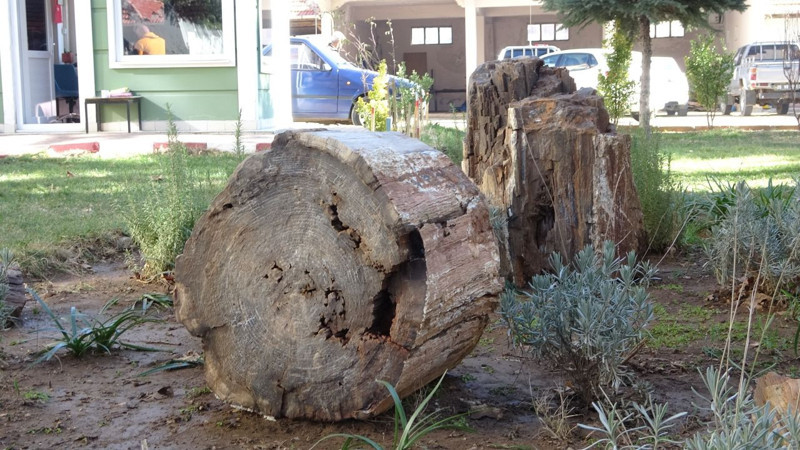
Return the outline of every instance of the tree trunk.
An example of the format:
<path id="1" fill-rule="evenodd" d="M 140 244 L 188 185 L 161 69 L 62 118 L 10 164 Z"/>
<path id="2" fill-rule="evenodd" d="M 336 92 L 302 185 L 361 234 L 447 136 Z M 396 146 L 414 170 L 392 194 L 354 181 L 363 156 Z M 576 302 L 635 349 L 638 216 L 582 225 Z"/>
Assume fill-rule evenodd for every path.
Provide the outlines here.
<path id="1" fill-rule="evenodd" d="M 639 22 L 640 26 L 640 35 L 642 42 L 642 70 L 640 80 L 640 96 L 639 103 L 640 107 L 639 112 L 640 116 L 639 120 L 640 126 L 648 135 L 651 131 L 650 120 L 650 107 L 649 103 L 650 93 L 650 72 L 652 53 L 652 44 L 650 34 L 650 21 L 647 16 L 640 16 Z"/>
<path id="2" fill-rule="evenodd" d="M 386 389 L 375 380 L 384 380 L 394 385 L 401 396 L 411 393 L 459 363 L 476 345 L 502 288 L 498 272 L 498 251 L 485 204 L 477 188 L 440 152 L 399 133 L 373 133 L 362 131 L 285 132 L 275 138 L 271 151 L 251 156 L 236 169 L 228 185 L 197 224 L 176 264 L 177 316 L 193 335 L 203 337 L 207 381 L 219 398 L 269 416 L 332 421 L 373 416 L 393 405 Z"/>
<path id="3" fill-rule="evenodd" d="M 566 70 L 548 68 L 535 59 L 518 59 L 485 63 L 474 72 L 470 81 L 467 137 L 465 141 L 464 169 L 505 219 L 506 226 L 500 243 L 502 272 L 519 285 L 524 285 L 534 275 L 549 267 L 548 255 L 556 250 L 569 259 L 587 244 L 599 245 L 605 238 L 618 242 L 621 254 L 631 250 L 642 251 L 646 245 L 641 209 L 632 178 L 630 162 L 630 137 L 613 133 L 601 98 L 588 88 L 574 94 L 575 86 Z"/>

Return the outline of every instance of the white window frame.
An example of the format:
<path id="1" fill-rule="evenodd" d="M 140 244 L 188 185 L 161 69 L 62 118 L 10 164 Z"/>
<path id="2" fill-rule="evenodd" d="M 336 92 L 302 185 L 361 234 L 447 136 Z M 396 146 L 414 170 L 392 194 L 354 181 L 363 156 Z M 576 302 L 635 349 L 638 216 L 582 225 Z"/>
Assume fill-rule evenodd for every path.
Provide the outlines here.
<path id="1" fill-rule="evenodd" d="M 232 67 L 236 65 L 236 55 L 235 20 L 234 1 L 221 0 L 223 31 L 223 53 L 212 55 L 125 55 L 123 50 L 121 0 L 107 0 L 107 7 L 109 67 L 113 69 L 128 68 L 163 68 L 186 67 Z"/>
<path id="2" fill-rule="evenodd" d="M 650 28 L 650 36 L 652 39 L 673 38 L 685 37 L 685 29 L 680 21 L 675 20 L 673 21 L 666 21 L 655 23 L 651 23 Z"/>
<path id="3" fill-rule="evenodd" d="M 569 40 L 569 27 L 565 27 L 560 23 L 539 23 L 535 24 L 527 24 L 527 36 L 529 42 L 544 42 L 567 41 Z"/>

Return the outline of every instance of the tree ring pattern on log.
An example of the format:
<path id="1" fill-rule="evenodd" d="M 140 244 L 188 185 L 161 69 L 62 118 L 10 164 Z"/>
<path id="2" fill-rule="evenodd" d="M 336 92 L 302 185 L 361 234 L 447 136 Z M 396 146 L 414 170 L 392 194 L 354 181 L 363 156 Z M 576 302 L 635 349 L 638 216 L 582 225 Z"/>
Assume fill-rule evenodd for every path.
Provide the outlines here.
<path id="1" fill-rule="evenodd" d="M 208 384 L 222 400 L 271 416 L 333 420 L 372 416 L 391 406 L 391 399 L 376 379 L 391 382 L 402 396 L 409 394 L 457 364 L 476 345 L 501 288 L 498 272 L 498 254 L 485 205 L 476 187 L 443 154 L 398 133 L 314 131 L 285 133 L 276 137 L 271 151 L 251 156 L 237 168 L 228 185 L 197 224 L 176 265 L 177 292 L 176 314 L 192 334 L 203 337 Z"/>

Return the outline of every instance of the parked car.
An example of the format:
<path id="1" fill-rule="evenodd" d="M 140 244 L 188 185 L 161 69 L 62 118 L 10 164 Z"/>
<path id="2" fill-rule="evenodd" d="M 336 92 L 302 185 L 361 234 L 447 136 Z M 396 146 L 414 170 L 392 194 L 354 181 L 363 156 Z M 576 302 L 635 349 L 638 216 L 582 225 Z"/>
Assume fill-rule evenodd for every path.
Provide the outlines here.
<path id="1" fill-rule="evenodd" d="M 789 88 L 790 84 L 784 71 L 784 63 L 793 64 L 795 72 L 800 61 L 800 49 L 797 43 L 783 42 L 756 42 L 744 46 L 738 49 L 734 58 L 734 73 L 727 90 L 727 94 L 720 102 L 720 110 L 725 114 L 729 114 L 734 104 L 738 103 L 741 114 L 747 116 L 752 113 L 753 105 L 775 104 L 780 115 L 788 112 L 791 97 Z"/>
<path id="2" fill-rule="evenodd" d="M 689 90 L 687 78 L 674 59 L 670 57 L 652 57 L 651 62 L 651 81 L 650 104 L 653 111 L 665 110 L 668 115 L 686 115 L 688 111 Z M 599 82 L 598 75 L 608 73 L 607 55 L 610 51 L 600 48 L 588 48 L 559 51 L 541 57 L 545 64 L 552 67 L 563 67 L 568 69 L 578 88 L 587 87 L 597 89 Z M 633 117 L 638 120 L 639 111 L 639 86 L 642 56 L 641 52 L 632 52 L 632 58 L 629 70 L 629 79 L 635 82 L 636 90 L 631 99 L 631 109 Z"/>
<path id="3" fill-rule="evenodd" d="M 290 42 L 290 57 L 292 88 L 291 94 L 293 119 L 300 121 L 350 121 L 356 125 L 361 125 L 361 119 L 355 107 L 358 98 L 365 96 L 372 88 L 373 80 L 379 73 L 361 68 L 348 61 L 324 42 L 314 37 L 291 37 Z M 401 85 L 410 87 L 414 84 L 408 80 L 390 75 L 390 79 Z M 262 49 L 262 55 L 266 57 L 271 56 L 272 49 L 271 45 Z"/>
<path id="4" fill-rule="evenodd" d="M 498 55 L 497 60 L 516 58 L 519 57 L 539 57 L 554 52 L 560 51 L 559 48 L 551 45 L 537 44 L 536 45 L 514 46 L 508 46 L 503 48 Z"/>

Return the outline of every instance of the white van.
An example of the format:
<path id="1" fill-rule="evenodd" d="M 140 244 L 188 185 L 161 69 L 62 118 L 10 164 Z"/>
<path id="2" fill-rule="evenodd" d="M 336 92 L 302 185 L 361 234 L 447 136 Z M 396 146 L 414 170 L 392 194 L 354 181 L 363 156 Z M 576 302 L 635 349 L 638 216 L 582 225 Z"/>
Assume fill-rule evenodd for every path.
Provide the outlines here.
<path id="1" fill-rule="evenodd" d="M 512 46 L 508 46 L 502 49 L 498 55 L 498 60 L 522 57 L 540 57 L 549 53 L 560 51 L 560 48 L 550 45 L 542 45 Z"/>

